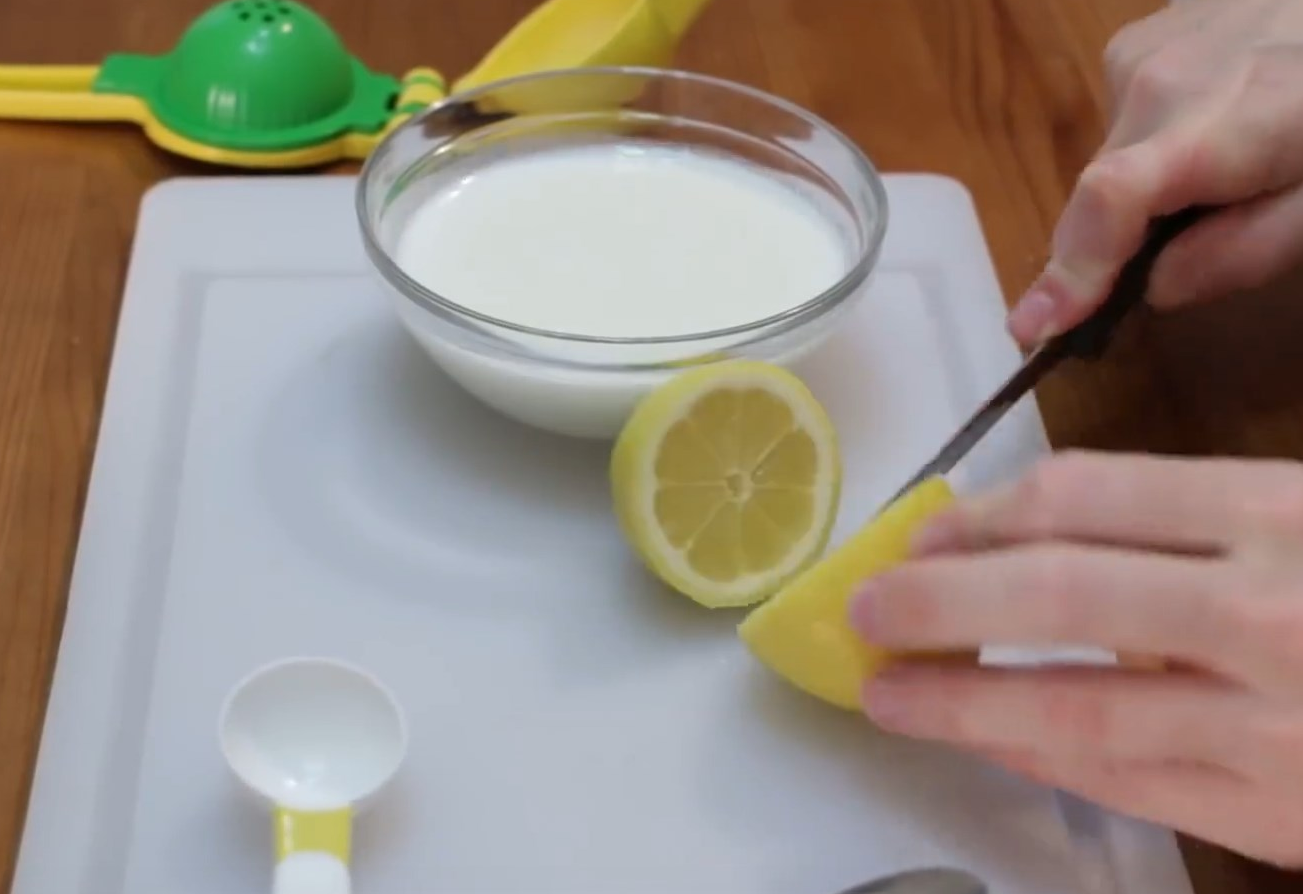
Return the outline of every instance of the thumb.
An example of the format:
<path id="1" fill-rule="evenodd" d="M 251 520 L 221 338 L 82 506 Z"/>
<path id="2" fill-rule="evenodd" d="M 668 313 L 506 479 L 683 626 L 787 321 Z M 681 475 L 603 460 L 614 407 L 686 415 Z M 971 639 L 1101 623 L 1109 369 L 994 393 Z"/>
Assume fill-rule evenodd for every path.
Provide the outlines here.
<path id="1" fill-rule="evenodd" d="M 1173 307 L 1218 297 L 1235 291 L 1258 287 L 1289 271 L 1303 258 L 1303 185 L 1230 207 L 1202 221 L 1173 241 L 1156 263 L 1151 278 L 1149 300 L 1156 307 Z"/>

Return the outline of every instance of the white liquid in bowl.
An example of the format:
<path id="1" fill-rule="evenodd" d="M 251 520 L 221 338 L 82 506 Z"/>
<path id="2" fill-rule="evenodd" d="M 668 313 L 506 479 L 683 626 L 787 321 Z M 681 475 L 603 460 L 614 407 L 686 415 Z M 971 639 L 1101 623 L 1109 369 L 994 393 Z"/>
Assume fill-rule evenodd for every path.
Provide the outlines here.
<path id="1" fill-rule="evenodd" d="M 430 197 L 408 220 L 397 246 L 396 260 L 408 275 L 431 291 L 469 309 L 513 323 L 560 333 L 615 337 L 694 335 L 757 321 L 804 303 L 836 284 L 847 268 L 843 239 L 836 226 L 810 202 L 758 168 L 688 150 L 613 144 L 584 146 L 525 155 L 490 164 Z"/>
<path id="2" fill-rule="evenodd" d="M 405 217 L 396 238 L 395 260 L 409 277 L 443 299 L 492 318 L 553 333 L 614 338 L 687 337 L 756 322 L 807 303 L 839 282 L 853 262 L 854 233 L 795 186 L 800 181 L 725 157 L 665 146 L 614 143 L 573 146 L 517 155 L 481 165 L 464 176 L 424 192 Z M 639 398 L 670 375 L 668 371 L 626 371 L 577 367 L 488 354 L 457 343 L 431 312 L 399 294 L 394 302 L 404 323 L 431 356 L 469 391 L 500 411 L 535 426 L 585 437 L 614 437 Z M 551 359 L 579 364 L 643 364 L 682 360 L 728 348 L 737 336 L 666 345 L 603 345 L 537 336 L 484 325 L 484 330 Z M 831 326 L 808 323 L 811 344 Z"/>

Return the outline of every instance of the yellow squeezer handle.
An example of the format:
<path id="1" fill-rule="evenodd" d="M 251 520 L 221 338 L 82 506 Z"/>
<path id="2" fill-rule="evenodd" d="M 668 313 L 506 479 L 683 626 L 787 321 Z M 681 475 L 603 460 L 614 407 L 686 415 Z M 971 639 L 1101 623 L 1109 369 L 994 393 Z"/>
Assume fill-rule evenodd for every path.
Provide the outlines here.
<path id="1" fill-rule="evenodd" d="M 446 98 L 448 94 L 446 82 L 438 71 L 428 67 L 417 67 L 406 72 L 401 81 L 401 91 L 394 105 L 395 111 L 383 129 L 375 133 L 364 134 L 352 133 L 344 138 L 341 151 L 343 157 L 358 160 L 365 159 L 388 133 L 428 106 Z"/>
<path id="2" fill-rule="evenodd" d="M 0 119 L 54 120 L 59 121 L 115 121 L 138 122 L 143 108 L 139 100 L 132 96 L 92 93 L 91 89 L 99 72 L 99 66 L 18 65 L 0 66 Z"/>

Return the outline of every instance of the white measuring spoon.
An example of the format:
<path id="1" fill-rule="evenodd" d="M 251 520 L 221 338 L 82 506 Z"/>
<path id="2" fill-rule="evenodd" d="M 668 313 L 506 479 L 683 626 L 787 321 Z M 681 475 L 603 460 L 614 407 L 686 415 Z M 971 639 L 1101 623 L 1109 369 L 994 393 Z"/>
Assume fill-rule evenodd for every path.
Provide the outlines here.
<path id="1" fill-rule="evenodd" d="M 407 745 L 406 721 L 396 700 L 375 677 L 357 668 L 331 659 L 303 658 L 278 661 L 258 669 L 239 683 L 228 696 L 221 711 L 219 734 L 222 752 L 235 777 L 273 809 L 273 827 L 277 859 L 273 882 L 273 894 L 350 894 L 351 884 L 349 868 L 352 820 L 392 778 L 404 758 Z"/>

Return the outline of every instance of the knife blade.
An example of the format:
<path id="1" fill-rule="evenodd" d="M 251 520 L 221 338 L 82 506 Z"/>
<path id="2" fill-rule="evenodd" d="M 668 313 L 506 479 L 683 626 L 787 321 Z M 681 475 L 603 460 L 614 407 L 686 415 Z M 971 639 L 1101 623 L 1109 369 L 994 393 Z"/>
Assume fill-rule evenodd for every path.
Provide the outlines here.
<path id="1" fill-rule="evenodd" d="M 1103 355 L 1117 326 L 1145 297 L 1154 262 L 1171 241 L 1215 209 L 1202 206 L 1192 207 L 1152 220 L 1141 248 L 1122 268 L 1104 302 L 1084 321 L 1033 350 L 1015 372 L 959 429 L 924 466 L 901 487 L 884 506 L 894 502 L 928 478 L 950 472 L 998 422 L 1014 406 L 1051 371 L 1067 358 L 1091 361 Z"/>

